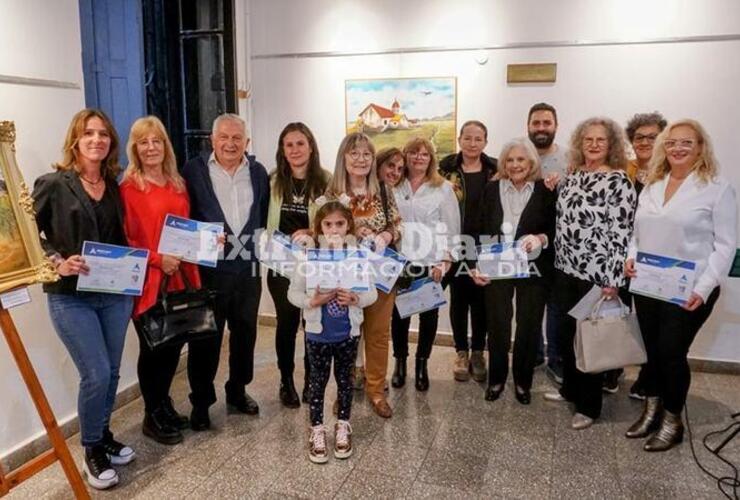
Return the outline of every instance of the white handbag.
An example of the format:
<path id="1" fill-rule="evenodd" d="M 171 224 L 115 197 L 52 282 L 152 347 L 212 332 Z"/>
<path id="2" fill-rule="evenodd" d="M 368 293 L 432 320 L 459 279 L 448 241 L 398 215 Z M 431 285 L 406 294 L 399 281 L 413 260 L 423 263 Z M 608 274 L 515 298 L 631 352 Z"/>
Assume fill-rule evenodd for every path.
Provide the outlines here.
<path id="1" fill-rule="evenodd" d="M 643 340 L 635 313 L 620 301 L 620 310 L 615 314 L 602 315 L 602 306 L 604 297 L 597 302 L 588 318 L 579 322 L 574 342 L 576 366 L 581 372 L 590 373 L 597 373 L 632 365 L 639 365 L 648 361 Z"/>

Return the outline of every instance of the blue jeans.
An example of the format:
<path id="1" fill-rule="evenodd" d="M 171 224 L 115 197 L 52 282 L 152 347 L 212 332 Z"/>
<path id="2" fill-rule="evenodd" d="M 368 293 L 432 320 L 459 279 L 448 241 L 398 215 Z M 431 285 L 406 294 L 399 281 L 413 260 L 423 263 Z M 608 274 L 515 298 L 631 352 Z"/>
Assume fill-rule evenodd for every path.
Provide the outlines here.
<path id="1" fill-rule="evenodd" d="M 58 335 L 68 351 L 80 375 L 80 384 L 78 398 L 78 411 L 81 433 L 81 444 L 86 447 L 93 446 L 101 442 L 104 430 L 108 428 L 118 386 L 120 365 L 128 323 L 131 316 L 133 301 L 131 297 L 120 295 L 82 292 L 75 295 L 55 293 L 48 293 L 48 306 L 52 323 Z"/>

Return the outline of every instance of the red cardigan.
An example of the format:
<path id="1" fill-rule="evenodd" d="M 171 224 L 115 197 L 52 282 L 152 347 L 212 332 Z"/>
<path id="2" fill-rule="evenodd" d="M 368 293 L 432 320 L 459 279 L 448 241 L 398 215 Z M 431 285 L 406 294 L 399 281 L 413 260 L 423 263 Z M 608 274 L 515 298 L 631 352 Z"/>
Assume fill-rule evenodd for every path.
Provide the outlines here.
<path id="1" fill-rule="evenodd" d="M 135 319 L 155 304 L 164 274 L 161 268 L 162 255 L 157 252 L 160 237 L 166 215 L 171 214 L 183 217 L 190 217 L 190 205 L 187 192 L 177 192 L 171 182 L 163 187 L 147 182 L 147 190 L 141 191 L 132 180 L 126 180 L 120 186 L 120 193 L 124 208 L 124 227 L 127 239 L 130 246 L 149 250 L 148 268 L 142 295 L 135 300 L 133 315 Z M 201 285 L 197 265 L 183 262 L 180 266 L 181 271 L 185 273 L 191 285 L 199 289 Z M 170 277 L 168 291 L 182 290 L 186 286 L 178 273 Z"/>

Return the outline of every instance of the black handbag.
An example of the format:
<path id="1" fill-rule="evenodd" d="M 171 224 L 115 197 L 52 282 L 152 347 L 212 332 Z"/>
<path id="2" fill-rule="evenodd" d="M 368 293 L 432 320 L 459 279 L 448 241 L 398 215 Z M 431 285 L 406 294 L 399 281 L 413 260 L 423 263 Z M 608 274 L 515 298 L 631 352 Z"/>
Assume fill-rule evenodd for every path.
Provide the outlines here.
<path id="1" fill-rule="evenodd" d="M 186 287 L 183 291 L 167 292 L 169 275 L 162 280 L 159 297 L 155 305 L 142 314 L 137 320 L 144 338 L 151 350 L 166 345 L 177 345 L 218 335 L 214 311 L 215 293 L 204 288 L 194 289 L 183 272 L 181 274 Z"/>

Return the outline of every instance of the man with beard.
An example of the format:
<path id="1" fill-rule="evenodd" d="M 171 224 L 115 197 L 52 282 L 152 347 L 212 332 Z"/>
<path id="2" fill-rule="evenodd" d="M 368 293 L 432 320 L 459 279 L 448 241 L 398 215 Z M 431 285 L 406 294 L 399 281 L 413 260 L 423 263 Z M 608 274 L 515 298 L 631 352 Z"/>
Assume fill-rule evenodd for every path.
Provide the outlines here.
<path id="1" fill-rule="evenodd" d="M 558 124 L 556 110 L 552 105 L 545 103 L 537 103 L 530 108 L 528 118 L 528 136 L 540 155 L 542 172 L 545 183 L 549 188 L 554 189 L 560 179 L 564 178 L 567 174 L 567 151 L 554 142 Z M 550 297 L 547 304 L 546 323 L 547 351 L 547 364 L 546 373 L 556 384 L 562 384 L 563 376 L 562 362 L 558 346 L 558 335 L 557 326 L 561 312 L 557 307 L 554 298 Z M 537 365 L 541 365 L 545 359 L 544 338 L 541 334 L 537 361 Z"/>

